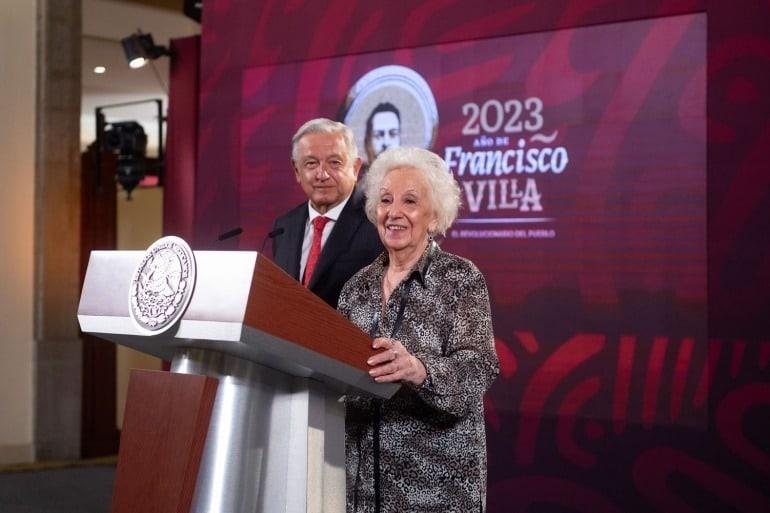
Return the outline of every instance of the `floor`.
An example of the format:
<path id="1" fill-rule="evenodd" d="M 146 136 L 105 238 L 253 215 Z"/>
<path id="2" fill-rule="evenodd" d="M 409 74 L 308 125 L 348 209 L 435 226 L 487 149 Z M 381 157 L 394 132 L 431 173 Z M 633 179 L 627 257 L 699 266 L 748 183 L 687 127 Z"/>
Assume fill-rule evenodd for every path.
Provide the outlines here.
<path id="1" fill-rule="evenodd" d="M 105 513 L 109 512 L 115 473 L 115 463 L 95 463 L 90 464 L 78 464 L 8 470 L 0 470 L 0 512 L 5 513 Z"/>

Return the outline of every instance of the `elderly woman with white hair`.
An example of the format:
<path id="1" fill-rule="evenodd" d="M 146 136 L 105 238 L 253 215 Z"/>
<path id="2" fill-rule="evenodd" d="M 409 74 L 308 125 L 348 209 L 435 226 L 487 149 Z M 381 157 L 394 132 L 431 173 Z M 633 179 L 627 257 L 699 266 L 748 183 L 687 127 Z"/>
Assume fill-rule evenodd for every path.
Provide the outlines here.
<path id="1" fill-rule="evenodd" d="M 404 385 L 389 401 L 360 396 L 348 396 L 346 402 L 347 512 L 477 512 L 485 510 L 486 486 L 486 443 L 482 398 L 498 373 L 487 288 L 482 274 L 471 261 L 441 250 L 433 237 L 445 233 L 456 217 L 460 202 L 460 189 L 441 158 L 428 150 L 404 147 L 386 150 L 372 164 L 366 180 L 366 215 L 376 226 L 386 251 L 347 282 L 340 297 L 338 309 L 373 338 L 373 347 L 384 349 L 369 360 L 371 378 L 380 383 L 395 382 Z"/>

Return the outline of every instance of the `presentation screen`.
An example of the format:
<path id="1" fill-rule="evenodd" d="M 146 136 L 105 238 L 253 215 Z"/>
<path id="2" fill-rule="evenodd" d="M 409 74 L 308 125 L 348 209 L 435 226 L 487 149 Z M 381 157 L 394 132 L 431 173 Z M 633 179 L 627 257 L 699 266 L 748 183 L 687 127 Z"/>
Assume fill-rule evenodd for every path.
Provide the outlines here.
<path id="1" fill-rule="evenodd" d="M 497 343 L 503 372 L 487 399 L 488 423 L 504 437 L 506 415 L 547 415 L 562 412 L 571 405 L 596 418 L 649 423 L 702 422 L 703 410 L 692 399 L 699 375 L 686 369 L 705 359 L 706 287 L 706 16 L 687 15 L 256 67 L 243 71 L 240 137 L 240 205 L 243 249 L 259 248 L 275 217 L 304 200 L 290 164 L 290 137 L 308 119 L 322 116 L 346 122 L 354 131 L 365 168 L 385 147 L 410 145 L 430 149 L 442 157 L 461 187 L 463 208 L 440 246 L 475 262 L 485 275 L 490 292 Z M 646 395 L 674 385 L 683 380 L 680 400 L 674 408 L 661 396 L 651 409 Z M 577 404 L 580 383 L 595 376 L 600 386 Z"/>

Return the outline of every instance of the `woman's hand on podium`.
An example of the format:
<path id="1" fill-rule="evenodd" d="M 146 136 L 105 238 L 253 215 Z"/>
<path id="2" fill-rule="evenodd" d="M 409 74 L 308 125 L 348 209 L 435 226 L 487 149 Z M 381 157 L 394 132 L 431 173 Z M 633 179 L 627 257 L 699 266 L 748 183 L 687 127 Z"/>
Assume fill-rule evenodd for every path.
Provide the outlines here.
<path id="1" fill-rule="evenodd" d="M 402 343 L 394 339 L 381 337 L 374 339 L 372 346 L 375 349 L 384 349 L 366 361 L 371 367 L 369 373 L 377 383 L 400 382 L 406 382 L 418 387 L 426 380 L 427 372 L 422 362 L 406 350 Z"/>

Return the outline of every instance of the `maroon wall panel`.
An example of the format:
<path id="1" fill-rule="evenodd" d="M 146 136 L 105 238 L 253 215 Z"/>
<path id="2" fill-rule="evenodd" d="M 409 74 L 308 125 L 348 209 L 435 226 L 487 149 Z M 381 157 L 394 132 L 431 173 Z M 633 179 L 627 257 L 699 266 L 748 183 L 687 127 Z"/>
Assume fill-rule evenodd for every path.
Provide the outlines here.
<path id="1" fill-rule="evenodd" d="M 167 149 L 165 159 L 164 182 L 164 202 L 163 231 L 164 235 L 176 235 L 188 240 L 194 240 L 194 220 L 195 188 L 197 165 L 199 73 L 200 59 L 200 38 L 196 36 L 171 41 L 171 50 L 174 54 L 170 69 Z"/>

